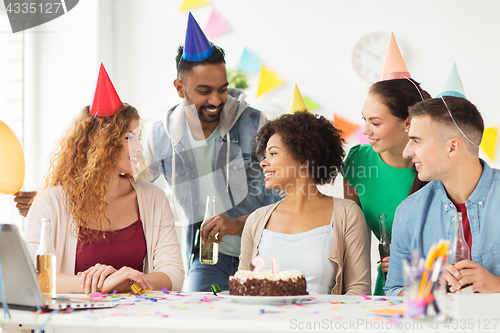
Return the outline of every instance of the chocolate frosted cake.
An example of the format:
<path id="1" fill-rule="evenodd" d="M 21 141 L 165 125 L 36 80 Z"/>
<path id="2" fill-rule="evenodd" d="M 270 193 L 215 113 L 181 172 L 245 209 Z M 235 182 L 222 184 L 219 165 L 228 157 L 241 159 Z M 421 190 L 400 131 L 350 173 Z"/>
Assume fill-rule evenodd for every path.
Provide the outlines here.
<path id="1" fill-rule="evenodd" d="M 252 271 L 240 270 L 233 276 L 229 277 L 229 295 L 252 296 L 289 296 L 306 295 L 308 294 L 305 276 L 296 270 L 281 271 L 276 276 L 269 270 L 256 273 L 252 272 Z"/>

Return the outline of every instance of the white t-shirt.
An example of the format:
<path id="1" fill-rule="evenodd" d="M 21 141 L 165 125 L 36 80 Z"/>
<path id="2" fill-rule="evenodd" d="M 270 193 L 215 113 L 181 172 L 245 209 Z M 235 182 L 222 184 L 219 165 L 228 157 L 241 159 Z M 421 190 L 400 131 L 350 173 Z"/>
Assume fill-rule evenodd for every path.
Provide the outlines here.
<path id="1" fill-rule="evenodd" d="M 214 163 L 216 144 L 216 140 L 219 135 L 219 124 L 207 139 L 199 141 L 195 140 L 192 134 L 192 131 L 186 119 L 186 131 L 188 138 L 195 160 L 195 166 L 197 171 L 199 188 L 198 207 L 198 213 L 202 220 L 205 214 L 207 196 L 211 195 L 215 195 L 216 209 L 216 213 L 227 216 L 224 208 L 222 204 L 222 199 L 217 195 L 214 167 Z M 219 252 L 231 256 L 238 257 L 240 253 L 241 241 L 241 236 L 231 236 L 225 235 L 222 242 L 219 245 Z M 201 127 L 195 131 L 201 130 Z"/>

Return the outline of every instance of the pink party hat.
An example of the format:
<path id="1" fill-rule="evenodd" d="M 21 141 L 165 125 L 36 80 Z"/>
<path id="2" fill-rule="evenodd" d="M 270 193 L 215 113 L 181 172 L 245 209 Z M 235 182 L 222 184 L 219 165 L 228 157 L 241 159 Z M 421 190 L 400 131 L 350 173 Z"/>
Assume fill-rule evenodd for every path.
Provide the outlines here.
<path id="1" fill-rule="evenodd" d="M 93 101 L 90 107 L 90 113 L 96 116 L 111 116 L 115 114 L 123 105 L 102 63 L 101 63 L 98 80 L 95 92 Z"/>
<path id="2" fill-rule="evenodd" d="M 393 33 L 391 31 L 391 35 L 387 50 L 381 72 L 378 79 L 379 82 L 388 80 L 399 79 L 411 78 L 411 77 L 396 41 Z"/>

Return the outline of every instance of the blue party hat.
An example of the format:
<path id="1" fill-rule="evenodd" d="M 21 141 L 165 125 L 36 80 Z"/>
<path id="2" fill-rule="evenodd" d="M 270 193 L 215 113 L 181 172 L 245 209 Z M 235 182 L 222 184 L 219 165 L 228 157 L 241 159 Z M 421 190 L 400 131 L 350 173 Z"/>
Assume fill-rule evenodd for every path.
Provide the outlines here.
<path id="1" fill-rule="evenodd" d="M 214 52 L 213 47 L 201 29 L 191 13 L 189 11 L 189 15 L 186 33 L 185 42 L 183 53 L 183 59 L 193 62 L 197 62 L 202 61 L 210 57 Z"/>
<path id="2" fill-rule="evenodd" d="M 441 92 L 435 98 L 439 98 L 442 96 L 451 96 L 465 98 L 466 100 L 466 96 L 462 84 L 457 68 L 456 63 L 454 63 L 444 83 L 441 88 Z"/>

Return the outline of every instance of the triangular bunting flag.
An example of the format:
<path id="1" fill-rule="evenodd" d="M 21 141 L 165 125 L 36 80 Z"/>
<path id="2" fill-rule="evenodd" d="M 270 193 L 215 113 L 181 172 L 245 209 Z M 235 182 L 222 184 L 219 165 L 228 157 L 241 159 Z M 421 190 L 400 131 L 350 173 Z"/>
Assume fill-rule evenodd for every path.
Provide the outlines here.
<path id="1" fill-rule="evenodd" d="M 483 134 L 482 141 L 481 140 L 480 146 L 485 153 L 490 159 L 493 163 L 494 162 L 496 153 L 496 148 L 498 132 L 498 127 L 491 127 L 485 129 Z"/>
<path id="2" fill-rule="evenodd" d="M 264 65 L 263 65 L 261 69 L 259 84 L 257 91 L 256 97 L 257 97 L 275 88 L 284 83 L 284 79 L 282 78 L 277 74 L 272 71 Z"/>
<path id="3" fill-rule="evenodd" d="M 343 133 L 342 138 L 346 139 L 348 137 L 360 126 L 344 118 L 338 116 L 334 114 L 334 117 L 333 124 L 335 128 L 341 130 Z"/>
<path id="4" fill-rule="evenodd" d="M 291 100 L 289 106 L 287 113 L 292 114 L 296 112 L 303 111 L 308 111 L 308 109 L 306 105 L 298 88 L 297 84 L 295 84 L 294 92 Z"/>
<path id="5" fill-rule="evenodd" d="M 319 106 L 319 104 L 310 98 L 306 96 L 303 96 L 304 101 L 306 104 L 310 112 L 311 112 L 318 108 Z"/>
<path id="6" fill-rule="evenodd" d="M 242 71 L 247 73 L 254 72 L 255 72 L 261 69 L 262 65 L 262 61 L 253 53 L 247 48 L 245 47 L 242 55 L 239 62 L 238 66 Z"/>
<path id="7" fill-rule="evenodd" d="M 232 30 L 231 26 L 225 21 L 215 9 L 213 9 L 212 13 L 204 30 L 206 36 L 210 39 L 224 33 Z"/>
<path id="8" fill-rule="evenodd" d="M 189 10 L 206 5 L 210 3 L 210 1 L 208 0 L 184 0 L 180 8 L 179 7 L 179 11 L 184 11 Z"/>
<path id="9" fill-rule="evenodd" d="M 364 127 L 360 126 L 356 129 L 356 133 L 358 137 L 359 144 L 361 144 L 361 145 L 369 143 L 369 141 L 368 136 L 362 133 L 363 132 L 363 128 Z"/>

